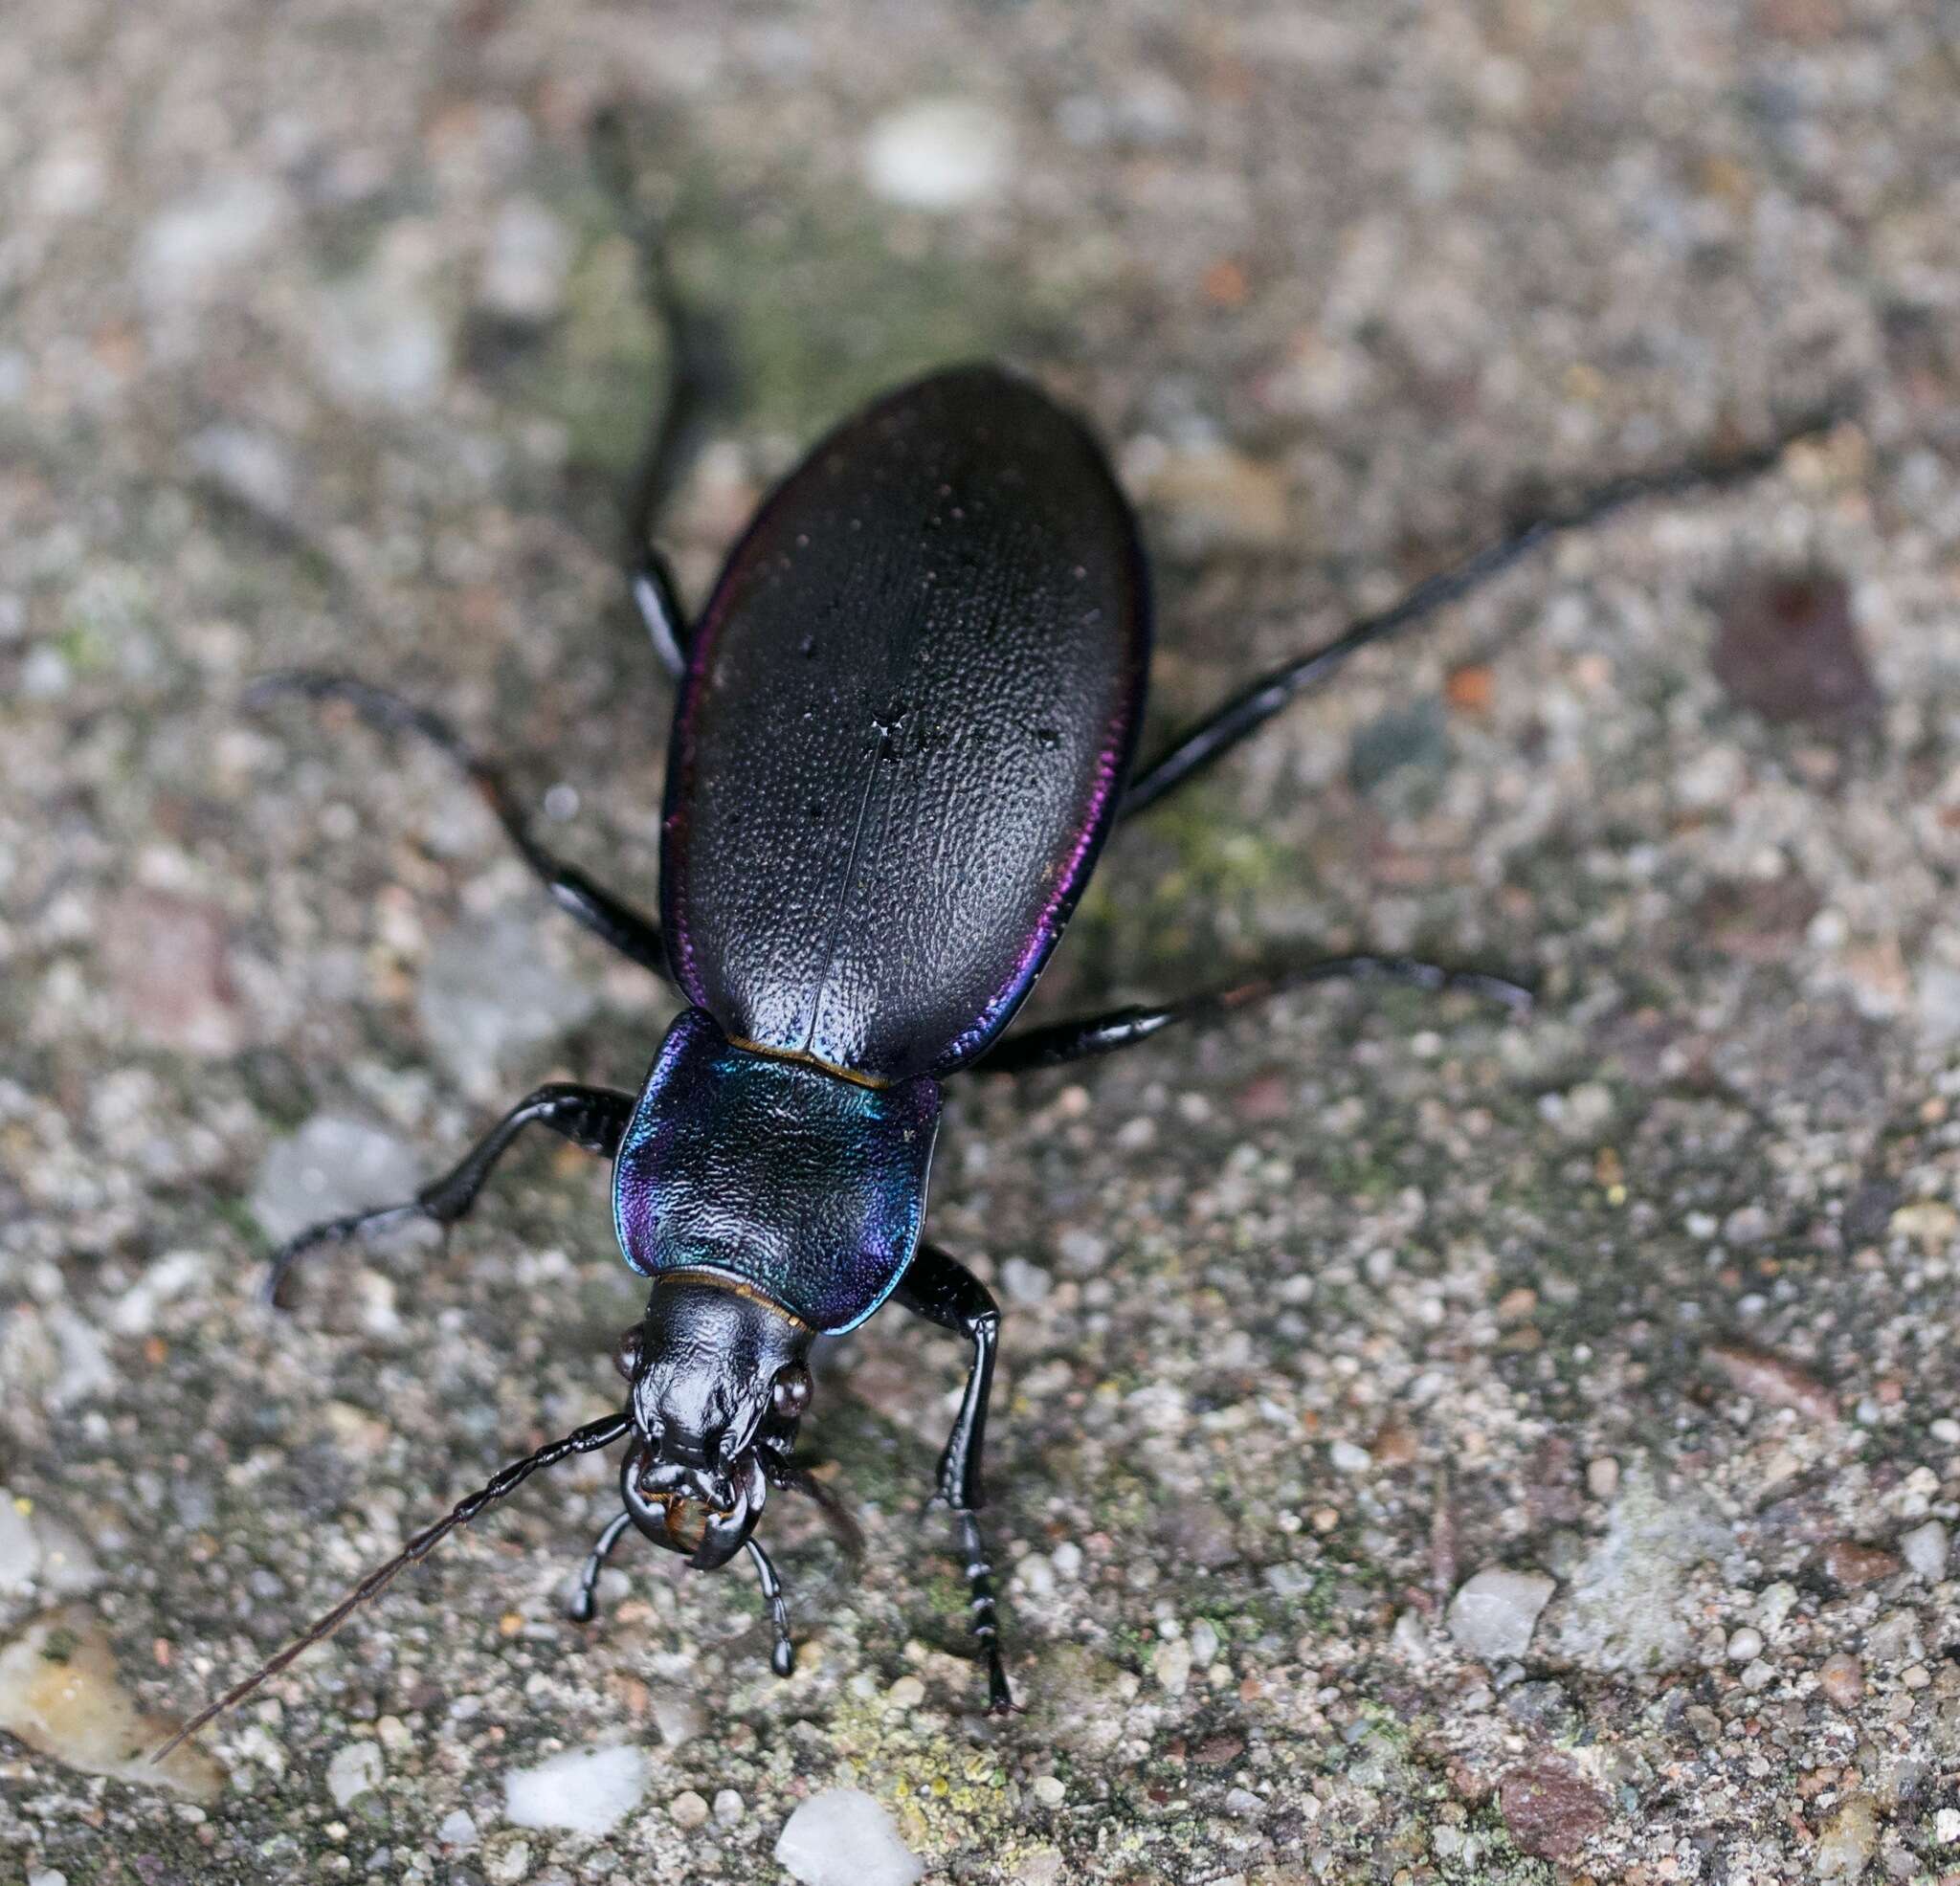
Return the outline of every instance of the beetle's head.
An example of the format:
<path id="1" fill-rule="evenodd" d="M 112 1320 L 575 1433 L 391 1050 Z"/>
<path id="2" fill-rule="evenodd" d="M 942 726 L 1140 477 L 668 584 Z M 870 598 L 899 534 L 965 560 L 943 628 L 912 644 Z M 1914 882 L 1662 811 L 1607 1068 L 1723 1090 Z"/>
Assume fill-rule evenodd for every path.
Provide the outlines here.
<path id="1" fill-rule="evenodd" d="M 622 1464 L 621 1487 L 625 1507 L 638 1530 L 664 1547 L 686 1554 L 695 1569 L 716 1569 L 743 1548 L 760 1517 L 772 1477 L 778 1480 L 813 1387 L 806 1360 L 812 1329 L 758 1296 L 718 1280 L 678 1276 L 656 1282 L 644 1320 L 622 1337 L 614 1364 L 631 1385 L 628 1408 L 635 1437 Z"/>

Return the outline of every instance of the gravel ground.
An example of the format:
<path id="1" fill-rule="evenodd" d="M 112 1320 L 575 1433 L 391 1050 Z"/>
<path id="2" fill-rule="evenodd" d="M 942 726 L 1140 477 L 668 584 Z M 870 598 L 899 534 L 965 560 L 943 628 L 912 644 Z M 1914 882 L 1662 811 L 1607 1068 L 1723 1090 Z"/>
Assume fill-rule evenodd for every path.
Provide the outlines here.
<path id="1" fill-rule="evenodd" d="M 935 1875 L 972 1881 L 1901 1880 L 1960 1877 L 1960 1628 L 1948 1538 L 1960 1511 L 1960 16 L 1947 0 L 1491 0 L 1486 6 L 596 5 L 76 0 L 11 12 L 0 83 L 0 1877 L 32 1881 L 776 1882 L 775 1844 L 799 1799 L 856 1786 Z M 1650 507 L 1511 574 L 1407 651 L 1377 655 L 1116 845 L 1036 1004 L 1046 1014 L 1215 982 L 1262 956 L 1374 943 L 1516 970 L 1544 991 L 1522 1027 L 1470 1002 L 1329 989 L 1080 1072 L 958 1088 L 935 1182 L 935 1234 L 992 1279 L 1010 1313 L 991 1480 L 1021 1716 L 984 1720 L 946 1537 L 917 1513 L 958 1377 L 955 1346 L 887 1314 L 823 1361 L 813 1439 L 869 1538 L 854 1579 L 808 1512 L 770 1513 L 804 1644 L 792 1679 L 768 1677 L 751 1586 L 625 1554 L 593 1629 L 563 1620 L 566 1579 L 612 1499 L 602 1464 L 561 1472 L 441 1554 L 162 1773 L 127 1761 L 506 1457 L 616 1405 L 607 1352 L 636 1307 L 590 1161 L 529 1148 L 445 1251 L 413 1236 L 321 1256 L 283 1318 L 255 1299 L 269 1238 L 439 1170 L 506 1100 L 554 1074 L 635 1085 L 673 1003 L 546 907 L 476 801 L 434 755 L 300 707 L 241 714 L 248 677 L 290 661 L 340 663 L 433 704 L 502 754 L 581 863 L 650 895 L 668 695 L 620 596 L 620 517 L 667 344 L 640 294 L 635 219 L 593 169 L 590 126 L 607 106 L 687 294 L 721 325 L 727 394 L 666 531 L 696 595 L 768 477 L 858 396 L 928 362 L 989 353 L 1017 362 L 1093 415 L 1143 508 L 1157 562 L 1165 724 L 1490 535 L 1529 498 L 1759 438 L 1819 405 L 1842 416 L 1747 492 Z M 858 1886 L 908 1875 L 846 1818 L 808 1848 Z"/>

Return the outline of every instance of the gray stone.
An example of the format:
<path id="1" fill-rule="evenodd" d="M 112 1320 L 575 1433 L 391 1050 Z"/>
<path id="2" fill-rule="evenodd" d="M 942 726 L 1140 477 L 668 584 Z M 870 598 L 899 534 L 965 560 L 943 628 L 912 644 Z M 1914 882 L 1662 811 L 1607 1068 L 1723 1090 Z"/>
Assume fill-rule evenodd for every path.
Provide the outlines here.
<path id="1" fill-rule="evenodd" d="M 1450 1634 L 1462 1649 L 1487 1662 L 1523 1655 L 1529 1646 L 1539 1615 L 1555 1590 L 1554 1581 L 1543 1574 L 1489 1566 L 1472 1576 L 1454 1595 L 1445 1616 Z"/>
<path id="2" fill-rule="evenodd" d="M 459 923 L 435 940 L 416 988 L 417 1016 L 428 1047 L 468 1092 L 488 1098 L 501 1093 L 505 1078 L 526 1055 L 589 1018 L 598 1004 L 595 991 L 556 965 L 538 925 L 513 915 Z"/>

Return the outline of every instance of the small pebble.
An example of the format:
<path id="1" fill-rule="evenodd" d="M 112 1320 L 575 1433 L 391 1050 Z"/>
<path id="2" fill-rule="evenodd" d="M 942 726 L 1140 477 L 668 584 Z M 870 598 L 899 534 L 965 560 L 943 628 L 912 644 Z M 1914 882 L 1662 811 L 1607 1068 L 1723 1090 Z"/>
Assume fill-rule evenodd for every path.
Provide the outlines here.
<path id="1" fill-rule="evenodd" d="M 1746 1627 L 1733 1632 L 1726 1641 L 1726 1655 L 1731 1662 L 1748 1663 L 1760 1655 L 1764 1646 L 1763 1634 L 1755 1629 Z"/>
<path id="2" fill-rule="evenodd" d="M 1847 1711 L 1857 1706 L 1863 1695 L 1863 1674 L 1859 1658 L 1839 1652 L 1826 1658 L 1818 1671 L 1819 1687 L 1834 1705 Z"/>
<path id="3" fill-rule="evenodd" d="M 919 100 L 878 118 L 865 140 L 862 158 L 864 179 L 873 195 L 904 207 L 943 213 L 974 206 L 998 194 L 1008 180 L 1013 142 L 1012 126 L 998 112 L 982 103 L 955 97 Z"/>
<path id="4" fill-rule="evenodd" d="M 1335 1440 L 1329 1447 L 1329 1460 L 1335 1471 L 1351 1475 L 1367 1472 L 1372 1464 L 1372 1457 L 1368 1450 L 1349 1440 Z"/>
<path id="5" fill-rule="evenodd" d="M 595 1834 L 610 1832 L 637 1806 L 649 1783 L 649 1764 L 645 1754 L 634 1745 L 624 1744 L 568 1751 L 527 1769 L 512 1771 L 504 1776 L 506 1819 L 520 1827 L 550 1828 Z"/>
<path id="6" fill-rule="evenodd" d="M 1960 1844 L 1960 1808 L 1948 1807 L 1938 1809 L 1934 1816 L 1934 1832 L 1936 1840 L 1944 1845 Z"/>
<path id="7" fill-rule="evenodd" d="M 438 1826 L 436 1835 L 438 1842 L 445 1847 L 456 1850 L 465 1850 L 476 1846 L 479 1831 L 471 1815 L 463 1809 L 456 1809 L 449 1813 Z"/>
<path id="8" fill-rule="evenodd" d="M 925 1697 L 925 1686 L 917 1675 L 907 1675 L 896 1680 L 886 1692 L 887 1702 L 900 1710 L 910 1710 L 917 1707 Z"/>
<path id="9" fill-rule="evenodd" d="M 1882 1826 L 1877 1808 L 1867 1797 L 1855 1795 L 1843 1805 L 1820 1833 L 1812 1854 L 1815 1877 L 1821 1882 L 1855 1881 L 1863 1875 L 1877 1850 Z"/>
<path id="10" fill-rule="evenodd" d="M 876 1798 L 859 1789 L 844 1788 L 826 1791 L 801 1803 L 788 1820 L 774 1849 L 774 1858 L 803 1886 L 912 1886 L 924 1875 L 924 1861 L 905 1848 L 888 1812 Z"/>
<path id="11" fill-rule="evenodd" d="M 707 1724 L 705 1715 L 698 1704 L 687 1698 L 669 1696 L 656 1697 L 652 1706 L 652 1714 L 664 1744 L 670 1747 L 678 1747 L 701 1735 Z"/>
<path id="12" fill-rule="evenodd" d="M 1066 1798 L 1066 1786 L 1059 1779 L 1052 1775 L 1036 1777 L 1033 1784 L 1033 1790 L 1037 1801 L 1047 1808 L 1058 1808 Z"/>
<path id="13" fill-rule="evenodd" d="M 1775 1668 L 1763 1658 L 1758 1657 L 1751 1660 L 1741 1673 L 1741 1681 L 1744 1689 L 1751 1693 L 1759 1692 L 1770 1685 L 1775 1678 Z"/>
<path id="14" fill-rule="evenodd" d="M 1589 1462 L 1586 1472 L 1586 1481 L 1589 1493 L 1594 1499 L 1611 1500 L 1617 1490 L 1621 1475 L 1618 1460 L 1612 1456 L 1600 1456 Z"/>
<path id="15" fill-rule="evenodd" d="M 1194 1622 L 1188 1634 L 1193 1665 L 1202 1668 L 1207 1667 L 1214 1660 L 1220 1647 L 1220 1640 L 1215 1628 L 1210 1621 L 1202 1618 Z"/>
<path id="16" fill-rule="evenodd" d="M 1946 1526 L 1937 1520 L 1928 1520 L 1902 1536 L 1899 1543 L 1901 1553 L 1907 1566 L 1927 1583 L 1936 1583 L 1945 1577 L 1949 1550 L 1949 1539 Z"/>
<path id="17" fill-rule="evenodd" d="M 717 1791 L 712 1804 L 714 1817 L 721 1825 L 729 1826 L 740 1823 L 746 1811 L 746 1803 L 741 1793 L 732 1788 L 724 1788 Z"/>
<path id="18" fill-rule="evenodd" d="M 1152 1674 L 1169 1694 L 1175 1696 L 1184 1694 L 1189 1684 L 1193 1659 L 1190 1644 L 1181 1637 L 1159 1644 L 1152 1656 Z"/>
<path id="19" fill-rule="evenodd" d="M 384 1756 L 377 1742 L 357 1741 L 343 1744 L 330 1760 L 326 1773 L 327 1790 L 338 1808 L 345 1808 L 363 1794 L 374 1791 L 381 1786 L 385 1772 Z"/>
<path id="20" fill-rule="evenodd" d="M 21 1592 L 33 1585 L 41 1564 L 41 1546 L 29 1520 L 27 1501 L 17 1501 L 4 1487 L 0 1487 L 0 1595 Z"/>
<path id="21" fill-rule="evenodd" d="M 710 1816 L 710 1805 L 699 1792 L 690 1789 L 680 1793 L 669 1804 L 668 1812 L 675 1824 L 684 1830 L 691 1831 L 705 1825 Z"/>
<path id="22" fill-rule="evenodd" d="M 484 1858 L 485 1876 L 496 1886 L 516 1886 L 527 1877 L 530 1871 L 532 1856 L 530 1844 L 522 1838 L 501 1840 Z"/>
<path id="23" fill-rule="evenodd" d="M 1489 1663 L 1525 1654 L 1539 1617 L 1555 1587 L 1553 1580 L 1541 1574 L 1519 1572 L 1501 1567 L 1487 1567 L 1475 1574 L 1455 1593 L 1445 1618 L 1451 1635 L 1462 1649 Z"/>

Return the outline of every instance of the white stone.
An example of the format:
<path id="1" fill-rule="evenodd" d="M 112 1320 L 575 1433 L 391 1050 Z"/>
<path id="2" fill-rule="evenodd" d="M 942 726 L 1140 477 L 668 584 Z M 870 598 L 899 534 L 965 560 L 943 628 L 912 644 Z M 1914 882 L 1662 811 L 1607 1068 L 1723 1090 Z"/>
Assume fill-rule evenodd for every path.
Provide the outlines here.
<path id="1" fill-rule="evenodd" d="M 1904 1534 L 1899 1542 L 1902 1555 L 1906 1564 L 1920 1577 L 1929 1583 L 1937 1583 L 1945 1576 L 1949 1553 L 1949 1530 L 1939 1520 L 1928 1520 Z"/>
<path id="2" fill-rule="evenodd" d="M 643 1751 L 629 1743 L 568 1751 L 528 1769 L 511 1771 L 504 1776 L 505 1818 L 518 1827 L 561 1829 L 593 1835 L 611 1831 L 637 1806 L 647 1790 L 651 1767 Z"/>
<path id="3" fill-rule="evenodd" d="M 326 1788 L 338 1808 L 345 1808 L 360 1796 L 376 1790 L 381 1786 L 385 1773 L 384 1755 L 377 1742 L 357 1741 L 342 1745 L 330 1760 L 326 1773 Z"/>
<path id="4" fill-rule="evenodd" d="M 560 306 L 571 257 L 571 244 L 564 224 L 539 202 L 526 196 L 509 200 L 501 210 L 492 230 L 479 285 L 479 298 L 490 309 L 514 321 L 544 322 L 555 314 Z"/>
<path id="5" fill-rule="evenodd" d="M 700 1736 L 706 1726 L 706 1716 L 698 1704 L 686 1697 L 661 1695 L 656 1698 L 652 1706 L 653 1716 L 664 1744 L 676 1748 Z"/>
<path id="6" fill-rule="evenodd" d="M 138 1336 L 149 1333 L 156 1323 L 158 1309 L 203 1281 L 211 1267 L 207 1255 L 191 1251 L 174 1251 L 151 1260 L 137 1282 L 118 1298 L 109 1316 L 110 1327 L 120 1336 Z"/>
<path id="7" fill-rule="evenodd" d="M 437 1827 L 436 1838 L 443 1846 L 457 1850 L 465 1850 L 475 1846 L 478 1839 L 478 1831 L 473 1817 L 465 1810 L 458 1808 L 449 1813 Z"/>
<path id="8" fill-rule="evenodd" d="M 1354 1475 L 1367 1472 L 1371 1467 L 1371 1458 L 1368 1450 L 1349 1440 L 1335 1440 L 1329 1447 L 1329 1461 L 1335 1470 L 1344 1474 Z"/>
<path id="9" fill-rule="evenodd" d="M 1012 154 L 1013 128 L 1001 115 L 985 104 L 954 97 L 918 100 L 880 118 L 870 129 L 862 152 L 863 174 L 871 192 L 888 202 L 944 214 L 997 196 L 1008 180 Z"/>
<path id="10" fill-rule="evenodd" d="M 1182 1696 L 1188 1687 L 1193 1661 L 1191 1647 L 1183 1638 L 1174 1638 L 1159 1644 L 1152 1656 L 1152 1671 L 1158 1681 L 1169 1695 Z"/>
<path id="11" fill-rule="evenodd" d="M 1513 1571 L 1503 1567 L 1488 1567 L 1478 1572 L 1458 1590 L 1448 1609 L 1446 1622 L 1452 1637 L 1466 1651 L 1487 1662 L 1523 1655 L 1529 1645 L 1537 1620 L 1555 1588 L 1554 1580 L 1542 1574 Z"/>
<path id="12" fill-rule="evenodd" d="M 434 402 L 446 381 L 451 366 L 451 339 L 442 320 L 418 284 L 398 271 L 378 265 L 323 294 L 316 311 L 313 338 L 318 364 L 331 389 L 348 406 L 381 411 L 425 409 Z"/>
<path id="13" fill-rule="evenodd" d="M 4 1487 L 0 1487 L 0 1596 L 22 1592 L 33 1584 L 41 1568 L 42 1548 L 27 1515 Z"/>
<path id="14" fill-rule="evenodd" d="M 1760 1631 L 1751 1627 L 1746 1627 L 1736 1631 L 1728 1637 L 1726 1648 L 1728 1659 L 1733 1662 L 1746 1664 L 1759 1656 L 1764 1647 L 1764 1638 Z"/>
<path id="15" fill-rule="evenodd" d="M 152 305 L 167 305 L 200 299 L 221 276 L 250 258 L 273 233 L 283 206 L 278 189 L 261 175 L 248 173 L 220 180 L 166 209 L 146 225 L 137 246 L 135 274 L 140 292 Z"/>
<path id="16" fill-rule="evenodd" d="M 1017 1303 L 1032 1306 L 1045 1300 L 1053 1287 L 1049 1272 L 1027 1260 L 1017 1256 L 1008 1258 L 1001 1268 L 1001 1279 L 1010 1298 Z"/>
<path id="17" fill-rule="evenodd" d="M 775 1846 L 774 1858 L 803 1886 L 911 1886 L 924 1875 L 924 1861 L 905 1848 L 888 1812 L 873 1796 L 857 1788 L 828 1790 L 800 1804 L 789 1819 Z"/>

